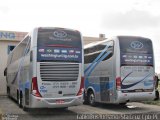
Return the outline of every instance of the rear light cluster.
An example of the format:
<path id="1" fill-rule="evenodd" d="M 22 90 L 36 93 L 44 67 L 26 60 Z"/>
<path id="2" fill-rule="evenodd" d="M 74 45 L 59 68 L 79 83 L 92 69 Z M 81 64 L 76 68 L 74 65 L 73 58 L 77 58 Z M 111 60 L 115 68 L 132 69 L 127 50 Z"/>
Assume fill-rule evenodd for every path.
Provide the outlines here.
<path id="1" fill-rule="evenodd" d="M 84 90 L 84 77 L 81 77 L 81 81 L 80 88 L 77 94 L 77 96 L 79 96 L 83 94 Z"/>
<path id="2" fill-rule="evenodd" d="M 121 77 L 117 77 L 116 80 L 116 86 L 117 90 L 120 90 L 121 88 Z"/>
<path id="3" fill-rule="evenodd" d="M 38 89 L 37 78 L 38 77 L 33 77 L 32 80 L 32 89 L 31 90 L 33 95 L 37 97 L 42 97 Z"/>

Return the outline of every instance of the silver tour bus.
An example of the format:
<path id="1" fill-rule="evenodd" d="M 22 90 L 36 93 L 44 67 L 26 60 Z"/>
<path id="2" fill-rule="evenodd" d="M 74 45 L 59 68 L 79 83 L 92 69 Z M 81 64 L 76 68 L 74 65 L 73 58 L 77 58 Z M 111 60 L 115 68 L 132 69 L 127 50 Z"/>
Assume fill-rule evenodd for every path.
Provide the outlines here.
<path id="1" fill-rule="evenodd" d="M 84 47 L 85 61 L 84 59 L 85 64 L 84 69 L 85 69 L 84 73 L 85 79 L 85 93 L 84 97 L 85 99 L 85 103 L 88 103 L 95 106 L 96 102 L 103 103 L 113 103 L 125 105 L 128 102 L 136 101 L 135 102 L 147 100 L 153 100 L 155 97 L 155 74 L 154 55 L 152 43 L 151 39 L 141 37 L 131 36 L 118 36 L 98 42 L 89 44 Z"/>
<path id="2" fill-rule="evenodd" d="M 32 30 L 15 48 L 8 56 L 8 61 L 6 69 L 7 91 L 8 96 L 13 98 L 18 101 L 19 106 L 24 108 L 24 110 L 28 110 L 25 108 L 66 108 L 72 106 L 76 106 L 82 104 L 83 100 L 84 81 L 83 66 L 83 45 L 82 36 L 80 32 L 76 30 L 74 30 L 63 28 L 40 27 Z"/>

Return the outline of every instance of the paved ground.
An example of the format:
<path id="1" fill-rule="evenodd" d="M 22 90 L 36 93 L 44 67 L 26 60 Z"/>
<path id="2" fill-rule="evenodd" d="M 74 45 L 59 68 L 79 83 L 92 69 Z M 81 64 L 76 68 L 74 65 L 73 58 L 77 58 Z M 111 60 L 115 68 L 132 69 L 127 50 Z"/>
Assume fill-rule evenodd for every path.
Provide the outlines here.
<path id="1" fill-rule="evenodd" d="M 139 115 L 145 115 L 145 117 L 143 116 L 139 116 L 142 117 L 146 120 L 152 120 L 152 119 L 156 120 L 160 120 L 160 106 L 150 105 L 139 103 L 129 103 L 125 106 L 114 105 L 106 104 L 100 104 L 96 107 L 92 107 L 88 105 L 83 105 L 79 106 L 71 107 L 65 110 L 55 109 L 36 109 L 32 110 L 29 112 L 25 112 L 21 109 L 18 106 L 15 101 L 12 100 L 5 96 L 0 96 L 0 112 L 1 110 L 3 120 L 11 120 L 5 118 L 12 118 L 12 120 L 51 120 L 56 119 L 61 120 L 63 119 L 67 120 L 74 119 L 81 119 L 90 118 L 94 119 L 103 118 L 110 118 L 119 119 L 119 118 L 115 116 L 120 115 L 125 115 L 123 114 L 131 115 L 129 114 Z M 125 118 L 128 120 L 128 118 L 133 119 L 136 117 L 130 116 L 123 116 L 120 118 Z M 137 119 L 139 119 L 139 118 L 135 118 Z"/>

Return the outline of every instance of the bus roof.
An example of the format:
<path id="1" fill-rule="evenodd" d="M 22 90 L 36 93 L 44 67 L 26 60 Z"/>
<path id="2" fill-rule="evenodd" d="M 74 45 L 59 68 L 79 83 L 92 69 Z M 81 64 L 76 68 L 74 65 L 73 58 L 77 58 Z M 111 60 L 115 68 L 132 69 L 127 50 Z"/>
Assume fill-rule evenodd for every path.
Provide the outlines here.
<path id="1" fill-rule="evenodd" d="M 130 38 L 128 37 L 135 38 L 141 38 L 151 40 L 148 38 L 139 36 L 135 36 L 123 35 L 117 35 L 119 36 L 114 36 L 110 38 L 106 38 L 105 40 L 94 42 L 88 44 L 84 46 L 84 50 L 85 49 L 89 47 L 94 46 L 107 41 L 115 38 L 119 39 L 120 38 L 128 38 L 126 37 Z"/>

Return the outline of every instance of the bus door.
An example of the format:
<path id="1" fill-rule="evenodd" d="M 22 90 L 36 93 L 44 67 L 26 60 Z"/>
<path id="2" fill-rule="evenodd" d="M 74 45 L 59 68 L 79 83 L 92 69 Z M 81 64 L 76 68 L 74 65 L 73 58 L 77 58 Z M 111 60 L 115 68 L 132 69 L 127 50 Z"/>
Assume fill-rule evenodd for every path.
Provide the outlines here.
<path id="1" fill-rule="evenodd" d="M 110 100 L 110 92 L 107 86 L 109 82 L 109 78 L 107 77 L 100 77 L 100 91 L 101 101 L 103 102 L 104 101 L 105 102 Z"/>

